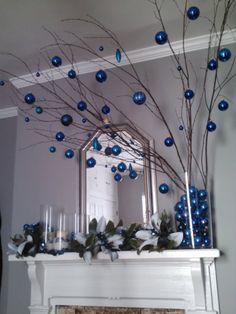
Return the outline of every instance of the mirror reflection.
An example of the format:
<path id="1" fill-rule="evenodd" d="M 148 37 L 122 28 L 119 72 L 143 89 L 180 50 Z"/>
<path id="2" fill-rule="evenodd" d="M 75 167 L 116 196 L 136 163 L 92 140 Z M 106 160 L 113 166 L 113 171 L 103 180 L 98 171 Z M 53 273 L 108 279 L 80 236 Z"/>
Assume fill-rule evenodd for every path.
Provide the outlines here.
<path id="1" fill-rule="evenodd" d="M 107 221 L 111 220 L 116 224 L 122 219 L 124 226 L 134 222 L 141 223 L 146 223 L 152 213 L 152 204 L 150 187 L 151 185 L 151 170 L 149 166 L 150 159 L 148 155 L 150 147 L 149 141 L 138 133 L 128 126 L 120 126 L 104 132 L 104 130 L 97 130 L 94 134 L 81 150 L 81 204 L 81 208 L 85 209 L 84 213 L 88 220 L 95 218 L 98 220 L 103 215 Z M 84 229 L 87 223 L 89 222 L 84 220 Z"/>

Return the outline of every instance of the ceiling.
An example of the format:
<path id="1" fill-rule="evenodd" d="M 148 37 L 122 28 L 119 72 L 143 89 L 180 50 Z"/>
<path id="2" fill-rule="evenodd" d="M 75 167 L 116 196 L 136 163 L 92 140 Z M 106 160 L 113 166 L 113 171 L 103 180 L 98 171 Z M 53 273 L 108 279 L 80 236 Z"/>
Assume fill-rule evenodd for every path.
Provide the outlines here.
<path id="1" fill-rule="evenodd" d="M 68 35 L 67 31 L 73 32 L 82 36 L 101 36 L 100 32 L 90 25 L 76 22 L 63 22 L 62 19 L 79 18 L 85 18 L 89 15 L 97 19 L 110 29 L 115 33 L 126 50 L 138 49 L 156 44 L 154 40 L 155 33 L 161 29 L 160 23 L 156 19 L 153 11 L 154 7 L 148 0 L 46 0 L 35 1 L 29 0 L 0 0 L 1 9 L 0 12 L 0 23 L 1 27 L 0 38 L 1 47 L 0 51 L 8 54 L 1 55 L 0 62 L 0 68 L 12 73 L 12 76 L 19 76 L 27 73 L 26 68 L 21 66 L 8 53 L 11 53 L 22 59 L 28 63 L 32 71 L 37 71 L 40 65 L 41 70 L 47 68 L 47 64 L 39 61 L 40 53 L 44 47 L 53 43 L 53 40 L 48 31 L 55 32 L 64 39 L 74 40 Z M 181 39 L 181 23 L 182 19 L 174 0 L 163 1 L 162 13 L 170 39 L 175 40 Z M 205 16 L 210 16 L 213 11 L 213 0 L 204 1 L 202 0 L 189 0 L 189 6 L 194 5 L 199 6 L 202 18 L 190 23 L 195 23 L 193 28 L 191 24 L 186 37 L 192 37 L 207 33 L 210 25 Z M 87 39 L 96 50 L 102 44 L 104 47 L 104 56 L 114 52 L 114 48 L 108 45 L 100 38 Z M 183 0 L 175 0 L 181 10 L 185 2 Z M 0 79 L 8 79 L 6 73 L 2 73 Z M 80 60 L 91 58 L 85 55 L 81 55 Z M 49 54 L 54 52 L 52 48 L 49 48 Z M 236 21 L 235 15 L 230 19 Z"/>

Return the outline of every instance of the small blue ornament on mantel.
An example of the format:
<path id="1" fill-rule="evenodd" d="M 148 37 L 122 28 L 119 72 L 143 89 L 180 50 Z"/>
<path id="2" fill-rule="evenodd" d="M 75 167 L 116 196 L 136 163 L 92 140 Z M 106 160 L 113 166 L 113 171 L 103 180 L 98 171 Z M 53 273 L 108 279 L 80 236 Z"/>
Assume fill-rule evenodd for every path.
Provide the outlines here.
<path id="1" fill-rule="evenodd" d="M 162 183 L 159 187 L 159 192 L 163 194 L 167 194 L 169 191 L 169 187 L 166 183 Z"/>
<path id="2" fill-rule="evenodd" d="M 133 96 L 133 101 L 136 105 L 140 105 L 144 104 L 146 100 L 146 96 L 144 92 L 140 91 L 138 91 L 134 93 Z"/>
<path id="3" fill-rule="evenodd" d="M 226 111 L 228 109 L 229 105 L 227 101 L 223 100 L 221 101 L 220 101 L 218 105 L 218 109 L 221 111 Z"/>
<path id="4" fill-rule="evenodd" d="M 114 177 L 114 180 L 117 182 L 121 182 L 123 178 L 122 177 L 120 173 L 116 173 Z"/>
<path id="5" fill-rule="evenodd" d="M 62 65 L 62 59 L 58 56 L 54 56 L 51 60 L 52 65 L 56 67 L 58 67 Z"/>
<path id="6" fill-rule="evenodd" d="M 212 71 L 217 69 L 218 65 L 218 61 L 214 59 L 211 59 L 208 63 L 207 68 L 208 66 L 208 69 Z"/>
<path id="7" fill-rule="evenodd" d="M 74 156 L 74 151 L 71 149 L 67 149 L 65 152 L 65 157 L 69 159 L 72 159 Z"/>
<path id="8" fill-rule="evenodd" d="M 65 136 L 63 132 L 59 131 L 60 132 L 57 132 L 55 137 L 57 141 L 61 142 L 62 141 L 64 140 Z"/>
<path id="9" fill-rule="evenodd" d="M 62 125 L 67 126 L 71 125 L 73 123 L 73 119 L 71 115 L 67 114 L 66 114 L 62 116 L 60 120 L 62 124 Z"/>
<path id="10" fill-rule="evenodd" d="M 194 97 L 194 93 L 191 89 L 187 89 L 184 93 L 184 97 L 188 100 L 190 100 Z"/>
<path id="11" fill-rule="evenodd" d="M 167 147 L 171 147 L 174 143 L 174 142 L 173 138 L 169 137 L 167 137 L 164 141 L 164 143 Z"/>
<path id="12" fill-rule="evenodd" d="M 111 168 L 111 172 L 115 173 L 117 170 L 116 166 L 112 166 Z"/>
<path id="13" fill-rule="evenodd" d="M 207 129 L 210 133 L 211 132 L 215 131 L 217 127 L 215 123 L 212 121 L 208 121 L 207 125 Z"/>
<path id="14" fill-rule="evenodd" d="M 87 168 L 93 168 L 96 164 L 96 160 L 92 157 L 90 157 L 90 158 L 86 160 Z"/>
<path id="15" fill-rule="evenodd" d="M 29 94 L 25 95 L 24 99 L 27 104 L 33 104 L 35 101 L 36 100 L 34 95 L 31 93 L 27 93 Z"/>
<path id="16" fill-rule="evenodd" d="M 231 51 L 227 48 L 224 48 L 220 49 L 218 53 L 218 57 L 220 61 L 224 62 L 228 61 L 231 57 Z"/>
<path id="17" fill-rule="evenodd" d="M 98 82 L 101 83 L 105 82 L 107 78 L 107 75 L 105 71 L 103 70 L 99 70 L 98 72 L 97 70 L 95 77 Z"/>
<path id="18" fill-rule="evenodd" d="M 68 71 L 68 76 L 71 80 L 72 79 L 76 78 L 76 71 L 73 69 L 72 69 Z"/>
<path id="19" fill-rule="evenodd" d="M 130 179 L 134 180 L 138 178 L 138 175 L 136 171 L 135 170 L 131 170 L 129 173 L 129 175 Z"/>
<path id="20" fill-rule="evenodd" d="M 190 7 L 187 11 L 187 15 L 190 20 L 195 20 L 199 17 L 200 13 L 200 11 L 198 7 L 194 6 Z"/>
<path id="21" fill-rule="evenodd" d="M 165 44 L 168 40 L 168 36 L 166 32 L 162 31 L 161 31 L 157 33 L 156 32 L 155 39 L 156 43 L 160 45 L 161 45 Z"/>
<path id="22" fill-rule="evenodd" d="M 120 162 L 117 167 L 120 172 L 124 172 L 127 168 L 126 164 L 124 162 Z"/>

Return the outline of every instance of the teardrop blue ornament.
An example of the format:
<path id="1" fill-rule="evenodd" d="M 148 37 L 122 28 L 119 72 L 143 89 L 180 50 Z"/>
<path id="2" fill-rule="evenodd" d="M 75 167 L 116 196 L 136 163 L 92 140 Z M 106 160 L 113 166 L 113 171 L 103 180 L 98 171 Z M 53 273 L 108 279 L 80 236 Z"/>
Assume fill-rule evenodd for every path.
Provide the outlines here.
<path id="1" fill-rule="evenodd" d="M 120 49 L 117 49 L 116 52 L 116 60 L 119 64 L 121 61 L 121 59 L 122 57 Z"/>
<path id="2" fill-rule="evenodd" d="M 140 105 L 144 104 L 146 100 L 146 96 L 144 92 L 140 91 L 138 91 L 134 93 L 133 96 L 133 102 L 138 105 Z"/>
<path id="3" fill-rule="evenodd" d="M 224 62 L 228 61 L 231 57 L 231 51 L 227 48 L 224 48 L 220 49 L 218 53 L 218 57 L 220 61 Z"/>
<path id="4" fill-rule="evenodd" d="M 198 7 L 193 6 L 191 7 L 187 10 L 187 15 L 190 20 L 195 20 L 199 17 L 200 13 L 200 11 Z"/>
<path id="5" fill-rule="evenodd" d="M 129 175 L 130 179 L 134 180 L 138 178 L 138 175 L 136 171 L 135 170 L 131 170 L 133 171 L 130 171 Z"/>
<path id="6" fill-rule="evenodd" d="M 71 149 L 67 149 L 65 152 L 65 157 L 69 159 L 72 159 L 74 156 L 74 151 Z"/>
<path id="7" fill-rule="evenodd" d="M 36 100 L 34 95 L 31 93 L 27 93 L 29 94 L 25 95 L 24 99 L 27 104 L 33 104 L 35 101 Z"/>
<path id="8" fill-rule="evenodd" d="M 94 150 L 100 151 L 102 148 L 102 146 L 98 140 L 98 139 L 96 136 L 93 140 L 92 145 Z"/>
<path id="9" fill-rule="evenodd" d="M 128 169 L 130 173 L 133 169 L 132 164 L 129 164 L 129 168 Z"/>
<path id="10" fill-rule="evenodd" d="M 87 159 L 86 163 L 88 168 L 92 168 L 96 165 L 96 161 L 93 157 L 89 157 L 91 158 Z"/>

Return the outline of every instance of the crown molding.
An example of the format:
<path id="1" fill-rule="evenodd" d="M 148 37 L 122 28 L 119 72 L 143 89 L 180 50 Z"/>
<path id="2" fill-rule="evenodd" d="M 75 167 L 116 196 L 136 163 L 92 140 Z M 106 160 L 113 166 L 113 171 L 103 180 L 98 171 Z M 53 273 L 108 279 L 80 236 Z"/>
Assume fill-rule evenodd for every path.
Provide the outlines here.
<path id="1" fill-rule="evenodd" d="M 36 77 L 36 73 L 29 74 L 17 77 L 11 78 L 10 82 L 18 89 L 34 85 L 40 83 L 40 84 L 59 79 L 66 78 L 68 72 L 71 68 L 71 65 L 66 65 L 58 68 L 52 68 L 41 71 L 40 77 Z M 168 45 L 157 45 L 135 50 L 131 50 L 126 53 L 128 57 L 133 64 L 149 61 L 166 57 L 172 55 L 172 53 Z M 114 56 L 115 55 L 111 55 L 104 58 L 107 60 L 99 59 L 101 58 L 76 63 L 72 66 L 78 71 L 79 75 L 95 72 L 100 69 L 110 69 L 119 66 L 124 66 L 129 64 L 128 59 L 124 57 L 118 65 Z M 199 36 L 185 39 L 185 51 L 186 53 L 200 50 L 208 48 L 209 42 L 209 34 Z M 236 43 L 236 29 L 232 29 L 232 30 L 224 32 L 222 40 L 222 45 L 227 45 Z M 183 53 L 183 47 L 182 40 L 172 42 L 172 47 L 177 55 Z M 212 36 L 212 47 L 216 47 L 218 43 L 219 33 L 214 33 Z"/>
<path id="2" fill-rule="evenodd" d="M 0 119 L 8 118 L 17 116 L 18 114 L 18 112 L 17 107 L 8 107 L 10 108 L 6 108 L 0 109 Z"/>

